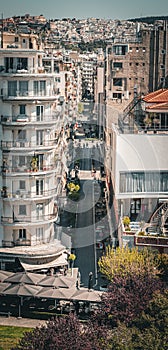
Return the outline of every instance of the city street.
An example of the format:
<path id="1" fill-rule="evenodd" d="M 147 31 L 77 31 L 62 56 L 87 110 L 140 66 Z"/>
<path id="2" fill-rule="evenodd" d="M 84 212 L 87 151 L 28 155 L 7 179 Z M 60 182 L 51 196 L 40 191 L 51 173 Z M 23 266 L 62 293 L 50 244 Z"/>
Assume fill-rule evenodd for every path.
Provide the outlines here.
<path id="1" fill-rule="evenodd" d="M 93 272 L 93 279 L 92 283 L 95 289 L 99 289 L 102 282 L 99 277 L 97 262 L 105 249 L 105 244 L 100 242 L 103 240 L 106 241 L 110 234 L 108 219 L 106 208 L 105 198 L 103 196 L 103 190 L 102 185 L 105 181 L 101 181 L 100 168 L 103 165 L 102 144 L 99 139 L 86 140 L 83 135 L 78 135 L 78 138 L 73 141 L 72 162 L 70 166 L 72 179 L 74 176 L 74 165 L 77 160 L 79 167 L 79 171 L 78 175 L 80 180 L 80 184 L 81 188 L 80 193 L 80 198 L 77 202 L 71 201 L 66 205 L 66 215 L 62 217 L 63 231 L 71 236 L 72 244 L 72 251 L 76 254 L 75 266 L 78 267 L 81 275 L 81 283 L 84 287 L 88 287 L 89 279 L 89 273 Z M 73 217 L 73 223 L 69 220 Z"/>

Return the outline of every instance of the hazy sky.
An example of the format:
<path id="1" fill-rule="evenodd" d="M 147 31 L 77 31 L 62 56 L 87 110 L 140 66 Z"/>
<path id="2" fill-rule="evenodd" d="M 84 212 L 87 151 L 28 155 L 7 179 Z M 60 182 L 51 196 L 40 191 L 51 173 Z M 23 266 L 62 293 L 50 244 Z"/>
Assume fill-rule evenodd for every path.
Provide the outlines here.
<path id="1" fill-rule="evenodd" d="M 3 17 L 9 17 L 13 15 L 25 15 L 23 14 L 38 15 L 43 14 L 47 19 L 54 18 L 52 19 L 65 17 L 74 18 L 87 18 L 91 17 L 102 18 L 121 19 L 125 19 L 137 17 L 141 17 L 163 15 L 168 15 L 168 0 L 99 0 L 0 0 L 0 13 L 3 14 Z"/>

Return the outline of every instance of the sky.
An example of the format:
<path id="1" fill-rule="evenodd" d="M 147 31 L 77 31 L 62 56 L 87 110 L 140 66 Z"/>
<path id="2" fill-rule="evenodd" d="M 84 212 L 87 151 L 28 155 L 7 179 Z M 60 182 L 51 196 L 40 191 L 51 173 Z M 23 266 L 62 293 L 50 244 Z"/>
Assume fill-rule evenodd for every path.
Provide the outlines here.
<path id="1" fill-rule="evenodd" d="M 10 17 L 16 15 L 23 15 L 27 14 L 34 15 L 38 15 L 42 14 L 48 19 L 75 18 L 79 19 L 84 18 L 97 17 L 95 18 L 119 19 L 121 20 L 126 19 L 142 17 L 153 16 L 168 16 L 168 4 L 167 0 L 0 0 L 0 13 L 2 18 Z"/>

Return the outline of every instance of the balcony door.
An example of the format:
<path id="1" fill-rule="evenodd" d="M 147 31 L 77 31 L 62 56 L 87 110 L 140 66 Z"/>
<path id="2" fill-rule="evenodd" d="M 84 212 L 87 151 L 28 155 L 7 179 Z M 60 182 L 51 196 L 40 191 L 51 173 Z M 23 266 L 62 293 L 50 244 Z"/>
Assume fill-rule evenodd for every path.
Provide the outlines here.
<path id="1" fill-rule="evenodd" d="M 40 105 L 36 106 L 36 111 L 37 121 L 43 121 L 44 110 L 44 106 L 43 105 Z"/>
<path id="2" fill-rule="evenodd" d="M 36 133 L 36 145 L 43 145 L 43 130 L 37 130 Z"/>

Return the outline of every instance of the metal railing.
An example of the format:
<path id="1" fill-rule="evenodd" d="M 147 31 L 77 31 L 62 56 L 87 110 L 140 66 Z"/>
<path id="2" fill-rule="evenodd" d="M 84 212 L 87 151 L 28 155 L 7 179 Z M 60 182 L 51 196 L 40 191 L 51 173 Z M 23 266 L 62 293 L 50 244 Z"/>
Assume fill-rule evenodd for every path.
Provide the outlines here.
<path id="1" fill-rule="evenodd" d="M 33 170 L 32 168 L 31 170 L 31 166 L 20 166 L 18 165 L 10 167 L 8 166 L 2 166 L 2 173 L 33 173 L 35 175 L 38 171 L 38 173 L 40 172 L 53 171 L 57 171 L 55 162 L 54 164 L 49 164 L 38 167 L 37 165 L 37 168 Z"/>
<path id="2" fill-rule="evenodd" d="M 36 148 L 40 149 L 42 147 L 52 147 L 57 145 L 58 139 L 48 140 L 44 139 L 43 141 L 39 143 L 32 141 L 23 140 L 9 141 L 1 141 L 1 148 L 3 149 L 8 148 L 6 149 L 13 148 Z"/>
<path id="3" fill-rule="evenodd" d="M 2 189 L 1 192 L 1 194 L 0 192 L 1 198 L 20 199 L 21 198 L 35 198 L 48 197 L 52 196 L 54 197 L 57 193 L 57 188 L 54 188 L 49 190 L 30 191 L 22 190 L 18 190 L 13 192 L 9 192 L 8 190 L 3 191 Z"/>
<path id="4" fill-rule="evenodd" d="M 30 116 L 26 115 L 8 116 L 1 116 L 1 122 L 6 124 L 15 123 L 27 122 L 32 123 L 44 123 L 52 121 L 59 122 L 60 122 L 60 112 L 55 112 L 51 113 L 45 113 L 44 115 L 40 116 Z"/>
<path id="5" fill-rule="evenodd" d="M 5 216 L 1 216 L 1 223 L 4 224 L 22 224 L 20 223 L 28 224 L 40 222 L 44 222 L 49 221 L 56 220 L 58 214 L 56 213 L 53 214 L 41 215 L 28 216 L 20 215 L 13 217 Z"/>

